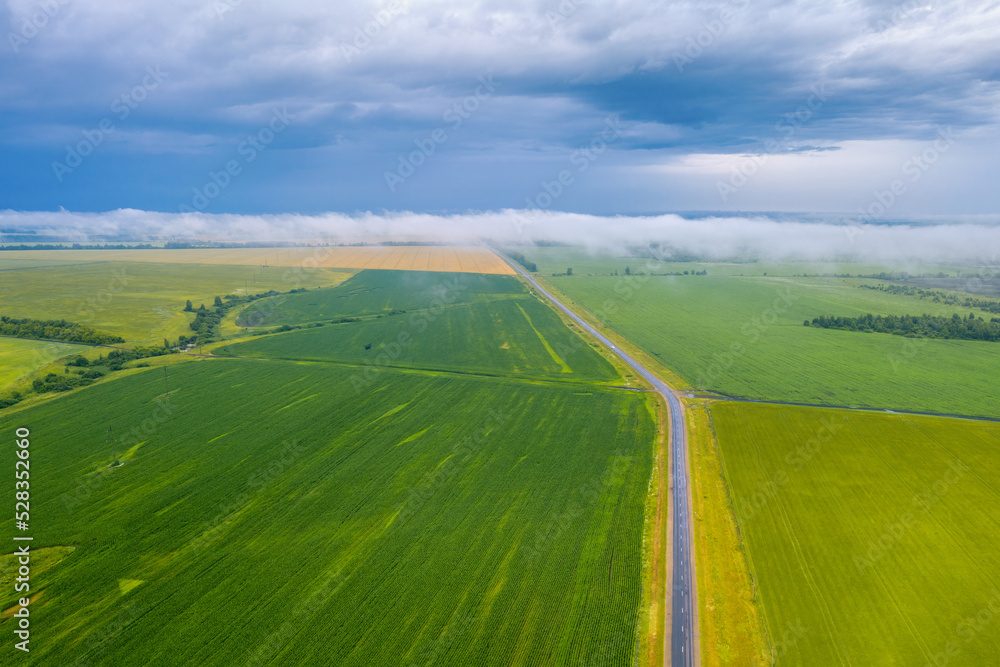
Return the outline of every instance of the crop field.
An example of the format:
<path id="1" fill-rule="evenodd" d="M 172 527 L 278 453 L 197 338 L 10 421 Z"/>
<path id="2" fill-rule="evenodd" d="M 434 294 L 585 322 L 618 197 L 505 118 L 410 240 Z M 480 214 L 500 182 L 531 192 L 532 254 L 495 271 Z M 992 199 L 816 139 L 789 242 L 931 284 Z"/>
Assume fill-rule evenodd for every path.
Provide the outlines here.
<path id="1" fill-rule="evenodd" d="M 0 271 L 0 314 L 40 319 L 65 319 L 123 337 L 130 343 L 160 343 L 165 338 L 176 339 L 180 334 L 191 335 L 188 325 L 194 315 L 181 312 L 187 299 L 210 306 L 215 295 L 267 292 L 272 289 L 284 292 L 294 288 L 336 285 L 354 273 L 317 268 L 297 275 L 281 268 L 262 269 L 246 266 L 211 266 L 192 264 L 171 264 L 107 262 L 33 269 L 27 268 Z M 60 251 L 64 257 L 90 251 Z"/>
<path id="2" fill-rule="evenodd" d="M 351 269 L 378 269 L 458 272 L 511 275 L 514 271 L 502 260 L 486 248 L 451 246 L 323 246 L 298 248 L 231 248 L 124 250 L 84 250 L 64 251 L 56 250 L 6 251 L 3 256 L 11 260 L 21 259 L 46 260 L 107 261 L 137 263 L 205 264 L 286 267 L 317 267 Z"/>
<path id="3" fill-rule="evenodd" d="M 619 378 L 612 366 L 574 333 L 566 329 L 550 309 L 533 299 L 526 297 L 451 307 L 434 316 L 420 312 L 355 323 L 338 324 L 280 334 L 216 349 L 214 353 L 222 355 L 346 362 L 365 365 L 372 370 L 389 365 L 428 369 L 579 380 L 614 381 Z"/>
<path id="4" fill-rule="evenodd" d="M 994 483 L 1000 473 L 1000 423 L 935 417 L 722 402 L 710 407 L 737 518 L 767 623 L 772 653 L 778 665 L 946 665 L 950 667 L 992 665 L 1000 651 L 1000 556 L 995 543 L 1000 525 L 1000 491 Z"/>
<path id="5" fill-rule="evenodd" d="M 969 415 L 1000 416 L 1000 348 L 993 342 L 911 339 L 892 335 L 806 328 L 802 321 L 823 315 L 901 314 L 933 311 L 938 305 L 910 297 L 857 288 L 873 280 L 713 276 L 705 276 L 628 278 L 573 276 L 548 280 L 577 304 L 700 389 L 747 398 L 831 405 L 866 406 Z M 972 310 L 948 306 L 947 311 L 967 315 Z"/>
<path id="6" fill-rule="evenodd" d="M 52 342 L 0 337 L 0 391 L 13 384 L 23 377 L 45 366 L 60 357 L 90 349 L 86 346 Z"/>
<path id="7" fill-rule="evenodd" d="M 464 282 L 454 299 L 425 273 L 364 272 L 337 288 L 289 295 L 273 312 L 272 323 L 278 323 L 287 313 L 289 321 L 304 322 L 311 306 L 326 317 L 364 315 L 381 310 L 416 305 L 422 308 L 394 315 L 284 333 L 219 348 L 214 352 L 223 355 L 361 363 L 371 372 L 386 365 L 468 372 L 610 382 L 620 380 L 614 368 L 575 333 L 566 328 L 553 311 L 526 293 L 514 278 L 494 276 Z M 453 300 L 457 305 L 446 305 L 441 299 Z"/>
<path id="8" fill-rule="evenodd" d="M 171 366 L 168 394 L 158 368 L 103 383 L 0 418 L 0 431 L 31 427 L 32 532 L 38 568 L 32 572 L 32 650 L 18 661 L 25 665 L 397 665 L 629 665 L 635 649 L 645 497 L 651 469 L 654 423 L 644 395 L 594 386 L 386 371 L 363 393 L 351 389 L 351 369 L 320 363 L 211 359 Z M 114 427 L 117 467 L 112 467 L 108 427 Z M 11 586 L 2 586 L 4 609 L 13 604 Z M 13 450 L 4 448 L 3 465 L 13 470 Z M 0 530 L 13 534 L 12 518 L 4 518 Z"/>
<path id="9" fill-rule="evenodd" d="M 266 326 L 286 324 L 299 324 L 333 319 L 346 316 L 361 316 L 381 314 L 393 310 L 424 310 L 526 294 L 521 283 L 513 276 L 480 275 L 440 272 L 372 270 L 363 270 L 335 288 L 283 295 L 257 301 L 237 319 L 253 326 Z"/>
<path id="10" fill-rule="evenodd" d="M 565 273 L 567 268 L 572 268 L 575 275 L 609 275 L 616 271 L 622 276 L 626 267 L 630 267 L 633 272 L 643 271 L 657 273 L 693 272 L 707 270 L 711 276 L 784 276 L 828 274 L 870 275 L 894 269 L 883 264 L 856 262 L 811 262 L 807 261 L 791 262 L 779 262 L 757 261 L 750 262 L 678 261 L 656 261 L 646 257 L 631 256 L 626 253 L 610 254 L 603 249 L 590 250 L 579 247 L 532 247 L 519 250 L 538 266 L 538 273 L 543 276 Z M 945 264 L 912 262 L 905 269 L 911 273 L 931 273 L 944 272 L 952 274 L 960 270 L 966 274 L 977 272 L 975 268 Z"/>

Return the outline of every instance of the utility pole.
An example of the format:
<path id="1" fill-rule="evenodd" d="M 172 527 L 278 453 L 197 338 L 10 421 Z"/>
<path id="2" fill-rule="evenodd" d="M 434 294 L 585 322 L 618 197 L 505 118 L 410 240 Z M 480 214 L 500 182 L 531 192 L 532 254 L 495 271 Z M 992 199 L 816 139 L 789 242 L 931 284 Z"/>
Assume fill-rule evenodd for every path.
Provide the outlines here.
<path id="1" fill-rule="evenodd" d="M 165 391 L 169 393 L 168 378 L 167 368 L 165 365 L 163 368 L 164 373 Z"/>

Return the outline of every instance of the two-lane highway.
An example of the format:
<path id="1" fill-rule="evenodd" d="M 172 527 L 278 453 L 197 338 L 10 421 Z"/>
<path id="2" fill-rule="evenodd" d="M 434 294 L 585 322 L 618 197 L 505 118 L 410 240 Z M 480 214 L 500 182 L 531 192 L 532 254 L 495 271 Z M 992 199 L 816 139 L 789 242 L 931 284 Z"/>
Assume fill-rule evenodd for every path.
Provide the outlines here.
<path id="1" fill-rule="evenodd" d="M 677 396 L 665 383 L 554 297 L 511 259 L 497 253 L 542 294 L 584 329 L 654 386 L 668 400 L 670 419 L 670 440 L 672 504 L 673 510 L 673 549 L 672 624 L 670 635 L 670 664 L 674 667 L 690 667 L 698 664 L 695 639 L 695 585 L 693 568 L 691 503 L 689 490 L 685 423 L 683 409 Z"/>

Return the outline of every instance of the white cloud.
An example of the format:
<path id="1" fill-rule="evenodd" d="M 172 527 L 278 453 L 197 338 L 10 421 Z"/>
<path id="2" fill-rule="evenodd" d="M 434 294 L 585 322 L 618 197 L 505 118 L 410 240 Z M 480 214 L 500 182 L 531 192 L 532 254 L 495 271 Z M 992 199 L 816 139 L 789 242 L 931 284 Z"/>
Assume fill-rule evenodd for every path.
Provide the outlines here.
<path id="1" fill-rule="evenodd" d="M 891 262 L 986 262 L 995 267 L 1000 261 L 1000 215 L 945 224 L 938 220 L 892 225 L 869 225 L 850 220 L 814 221 L 776 220 L 765 216 L 689 219 L 674 215 L 639 217 L 605 217 L 555 212 L 509 210 L 444 216 L 406 212 L 348 215 L 332 213 L 317 215 L 241 215 L 173 214 L 124 209 L 105 213 L 41 212 L 0 211 L 0 227 L 69 235 L 77 242 L 98 241 L 124 236 L 135 240 L 194 239 L 243 242 L 262 241 L 350 242 L 406 239 L 472 243 L 490 239 L 504 243 L 531 243 L 544 240 L 589 247 L 595 251 L 621 250 L 632 244 L 656 242 L 713 259 L 749 254 L 776 260 L 796 259 L 822 261 L 846 258 Z"/>

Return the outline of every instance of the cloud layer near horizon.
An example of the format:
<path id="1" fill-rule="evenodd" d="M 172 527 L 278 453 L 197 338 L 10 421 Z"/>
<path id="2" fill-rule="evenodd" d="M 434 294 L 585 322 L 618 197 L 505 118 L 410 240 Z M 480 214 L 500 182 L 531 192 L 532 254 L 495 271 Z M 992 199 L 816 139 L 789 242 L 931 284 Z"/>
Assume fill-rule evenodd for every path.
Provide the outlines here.
<path id="1" fill-rule="evenodd" d="M 750 257 L 772 260 L 832 261 L 849 259 L 895 263 L 918 262 L 958 262 L 1000 269 L 1000 218 L 980 218 L 948 223 L 930 220 L 921 224 L 871 225 L 848 219 L 811 220 L 777 219 L 764 216 L 687 218 L 675 215 L 598 217 L 592 215 L 524 210 L 438 215 L 405 212 L 387 213 L 300 215 L 172 214 L 125 209 L 102 213 L 0 211 L 0 226 L 8 235 L 27 230 L 60 236 L 79 243 L 126 239 L 133 241 L 204 240 L 227 242 L 281 242 L 342 243 L 410 240 L 455 243 L 527 244 L 553 242 L 584 247 L 595 253 L 625 251 L 630 247 L 657 243 L 681 252 L 712 259 Z"/>
<path id="2" fill-rule="evenodd" d="M 0 56 L 0 149 L 0 206 L 18 209 L 108 210 L 123 207 L 172 211 L 192 205 L 228 161 L 237 160 L 242 174 L 196 210 L 249 213 L 393 210 L 443 211 L 520 208 L 571 163 L 573 152 L 590 145 L 611 115 L 620 118 L 622 131 L 551 208 L 601 214 L 696 210 L 854 211 L 891 182 L 907 159 L 925 150 L 940 128 L 952 127 L 959 139 L 948 155 L 896 204 L 896 213 L 986 213 L 1000 211 L 1000 196 L 992 186 L 1000 103 L 1000 6 L 995 3 L 864 0 L 711 0 L 706 2 L 541 0 L 410 0 L 256 3 L 239 0 L 44 0 L 8 0 Z M 447 138 L 395 189 L 386 181 L 437 129 Z M 747 185 L 724 199 L 717 190 L 748 156 L 771 157 Z M 250 160 L 243 143 L 266 127 L 276 109 L 288 114 L 292 122 Z M 81 141 L 90 153 L 74 166 Z M 106 119 L 114 130 L 96 133 Z"/>

